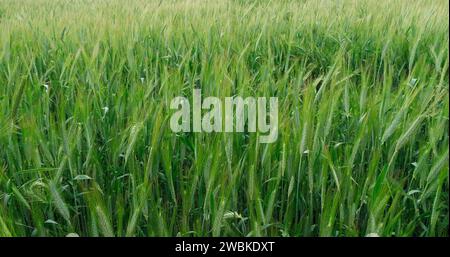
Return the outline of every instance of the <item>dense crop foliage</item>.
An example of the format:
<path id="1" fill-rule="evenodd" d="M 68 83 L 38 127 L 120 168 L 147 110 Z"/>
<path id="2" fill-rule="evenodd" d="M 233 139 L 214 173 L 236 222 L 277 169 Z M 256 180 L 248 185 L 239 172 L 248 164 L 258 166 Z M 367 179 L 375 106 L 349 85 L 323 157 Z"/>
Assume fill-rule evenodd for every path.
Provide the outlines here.
<path id="1" fill-rule="evenodd" d="M 0 0 L 0 236 L 64 236 L 70 233 L 86 236 L 360 236 L 375 233 L 384 236 L 448 236 L 449 188 L 448 155 L 449 79 L 448 75 L 449 7 L 447 0 L 430 1 L 344 0 L 340 1 L 290 0 L 277 1 L 227 0 L 202 1 L 86 0 Z M 205 96 L 277 96 L 279 101 L 279 139 L 273 144 L 258 144 L 256 133 L 173 133 L 169 127 L 171 98 L 181 95 L 191 97 L 194 86 L 200 88 Z"/>

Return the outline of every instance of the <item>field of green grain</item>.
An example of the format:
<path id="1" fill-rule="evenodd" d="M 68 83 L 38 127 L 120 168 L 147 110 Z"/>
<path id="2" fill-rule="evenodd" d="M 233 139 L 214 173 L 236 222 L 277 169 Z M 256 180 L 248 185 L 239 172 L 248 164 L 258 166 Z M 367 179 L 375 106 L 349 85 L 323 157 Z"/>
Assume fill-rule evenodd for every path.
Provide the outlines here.
<path id="1" fill-rule="evenodd" d="M 157 0 L 0 0 L 0 236 L 364 236 L 373 233 L 383 236 L 449 236 L 449 3 L 445 0 L 392 1 L 386 0 L 259 0 Z M 279 140 L 270 144 L 258 144 L 258 133 L 173 133 L 169 126 L 171 99 L 180 95 L 190 97 L 194 88 L 200 88 L 206 96 L 279 97 Z"/>

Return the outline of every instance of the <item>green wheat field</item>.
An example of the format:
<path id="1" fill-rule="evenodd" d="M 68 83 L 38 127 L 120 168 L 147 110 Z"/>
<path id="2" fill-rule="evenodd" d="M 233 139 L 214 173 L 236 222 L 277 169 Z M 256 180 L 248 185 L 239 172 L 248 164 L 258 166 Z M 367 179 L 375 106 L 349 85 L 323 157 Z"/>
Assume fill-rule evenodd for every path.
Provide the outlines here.
<path id="1" fill-rule="evenodd" d="M 447 0 L 339 0 L 214 0 L 210 1 L 192 0 L 0 0 L 0 236 L 343 236 L 449 236 L 449 4 Z M 176 96 L 191 97 L 194 88 L 201 88 L 204 96 L 279 97 L 278 141 L 268 144 L 258 143 L 259 133 L 173 133 L 169 125 L 171 115 L 170 102 Z"/>

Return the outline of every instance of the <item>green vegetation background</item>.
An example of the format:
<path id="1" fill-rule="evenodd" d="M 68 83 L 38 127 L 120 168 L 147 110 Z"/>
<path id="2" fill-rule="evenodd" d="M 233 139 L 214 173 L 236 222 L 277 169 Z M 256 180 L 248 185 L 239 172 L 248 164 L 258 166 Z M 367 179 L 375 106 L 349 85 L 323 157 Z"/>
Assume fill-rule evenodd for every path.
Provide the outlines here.
<path id="1" fill-rule="evenodd" d="M 383 236 L 448 236 L 449 208 L 448 155 L 449 81 L 448 77 L 449 7 L 447 0 L 398 1 L 374 0 L 353 1 L 299 0 L 264 1 L 226 0 L 200 1 L 0 0 L 0 236 L 64 236 L 70 233 L 85 236 L 363 236 L 373 232 Z M 201 87 L 203 95 L 219 96 L 277 96 L 279 100 L 279 140 L 272 144 L 257 144 L 258 133 L 173 134 L 169 127 L 169 100 L 178 95 L 191 96 L 193 87 Z"/>

